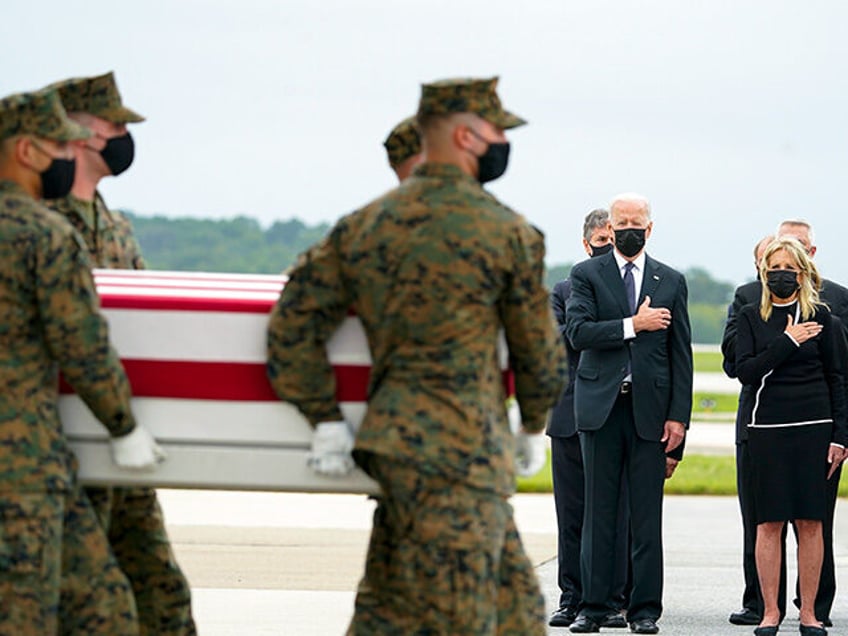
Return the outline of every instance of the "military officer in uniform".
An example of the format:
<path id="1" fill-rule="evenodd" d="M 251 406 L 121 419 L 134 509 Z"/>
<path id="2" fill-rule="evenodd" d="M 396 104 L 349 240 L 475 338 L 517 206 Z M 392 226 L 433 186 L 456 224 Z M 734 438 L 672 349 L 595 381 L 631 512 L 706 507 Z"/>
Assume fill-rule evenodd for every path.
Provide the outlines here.
<path id="1" fill-rule="evenodd" d="M 399 181 L 403 181 L 411 174 L 413 170 L 422 160 L 420 137 L 415 125 L 415 117 L 410 117 L 403 120 L 392 129 L 383 144 L 386 151 L 390 166 L 397 176 Z"/>
<path id="2" fill-rule="evenodd" d="M 423 85 L 417 117 L 425 159 L 398 188 L 340 220 L 326 239 L 302 255 L 272 313 L 268 339 L 268 375 L 280 398 L 294 403 L 315 427 L 309 464 L 320 474 L 344 475 L 356 461 L 381 487 L 363 579 L 359 586 L 349 634 L 546 634 L 544 604 L 534 573 L 520 543 L 507 498 L 514 492 L 516 467 L 526 469 L 545 457 L 545 417 L 561 391 L 566 362 L 543 284 L 544 238 L 522 217 L 503 205 L 480 185 L 503 174 L 510 150 L 503 131 L 526 123 L 501 107 L 494 78 L 449 80 Z M 367 412 L 355 438 L 335 399 L 335 380 L 324 346 L 352 307 L 366 330 L 373 360 Z M 508 425 L 497 343 L 502 328 L 509 347 L 524 427 L 514 438 Z"/>
<path id="3" fill-rule="evenodd" d="M 62 432 L 57 412 L 58 370 L 109 431 L 113 458 L 119 466 L 132 469 L 151 469 L 163 455 L 149 432 L 136 422 L 130 408 L 130 387 L 117 355 L 109 343 L 107 325 L 100 313 L 86 249 L 77 234 L 67 222 L 38 202 L 40 198 L 65 196 L 74 179 L 74 163 L 69 145 L 90 137 L 91 132 L 68 119 L 55 90 L 13 95 L 0 100 L 0 325 L 0 480 L 0 633 L 25 635 L 76 634 L 138 634 L 136 609 L 129 583 L 120 570 L 92 508 L 76 481 L 77 463 Z M 60 596 L 60 578 L 73 581 L 67 593 Z"/>
<path id="4" fill-rule="evenodd" d="M 71 119 L 93 131 L 92 137 L 75 147 L 76 173 L 71 191 L 67 196 L 48 201 L 47 205 L 64 216 L 83 237 L 94 268 L 143 269 L 145 264 L 130 222 L 124 215 L 107 207 L 97 187 L 103 177 L 122 174 L 133 163 L 135 142 L 127 129 L 127 123 L 141 122 L 145 119 L 123 104 L 112 72 L 100 76 L 75 78 L 54 84 Z M 118 563 L 132 585 L 138 610 L 141 635 L 154 636 L 184 636 L 197 633 L 191 611 L 190 587 L 173 554 L 165 527 L 163 515 L 154 489 L 145 487 L 125 488 L 89 487 L 86 492 L 100 519 Z"/>

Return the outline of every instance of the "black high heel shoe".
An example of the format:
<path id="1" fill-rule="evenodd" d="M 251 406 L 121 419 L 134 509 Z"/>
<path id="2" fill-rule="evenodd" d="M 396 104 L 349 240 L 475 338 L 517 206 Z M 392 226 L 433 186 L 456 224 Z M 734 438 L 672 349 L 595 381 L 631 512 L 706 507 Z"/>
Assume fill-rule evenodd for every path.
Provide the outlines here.
<path id="1" fill-rule="evenodd" d="M 772 626 L 761 626 L 754 629 L 754 636 L 776 636 L 779 629 L 779 625 Z"/>
<path id="2" fill-rule="evenodd" d="M 799 624 L 799 631 L 802 636 L 827 636 L 828 632 L 823 627 L 819 626 L 811 626 Z"/>

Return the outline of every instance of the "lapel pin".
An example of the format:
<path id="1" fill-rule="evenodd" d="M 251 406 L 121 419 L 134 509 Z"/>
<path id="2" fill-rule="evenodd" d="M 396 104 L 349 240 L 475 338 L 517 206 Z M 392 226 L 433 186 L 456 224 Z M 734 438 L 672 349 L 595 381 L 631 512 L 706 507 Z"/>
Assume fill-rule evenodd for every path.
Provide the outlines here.
<path id="1" fill-rule="evenodd" d="M 658 281 L 659 279 L 660 281 L 660 277 L 657 275 L 653 275 L 653 279 Z"/>

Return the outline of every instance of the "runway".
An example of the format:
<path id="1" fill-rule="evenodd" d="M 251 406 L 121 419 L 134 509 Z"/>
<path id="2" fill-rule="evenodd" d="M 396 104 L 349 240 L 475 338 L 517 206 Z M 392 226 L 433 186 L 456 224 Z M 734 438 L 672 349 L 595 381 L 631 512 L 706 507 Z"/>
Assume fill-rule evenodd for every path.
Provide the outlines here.
<path id="1" fill-rule="evenodd" d="M 243 636 L 266 635 L 318 636 L 343 634 L 351 614 L 355 588 L 363 565 L 373 504 L 365 496 L 161 490 L 160 496 L 177 556 L 192 585 L 197 625 L 202 636 Z M 751 629 L 729 625 L 726 615 L 739 608 L 741 592 L 741 526 L 735 497 L 666 497 L 664 524 L 666 576 L 665 613 L 661 621 L 661 633 L 700 636 L 751 633 Z M 537 569 L 549 609 L 556 603 L 556 524 L 551 495 L 517 495 L 513 500 L 517 522 L 528 552 Z M 848 521 L 838 506 L 835 534 L 837 541 L 835 549 L 839 580 L 848 582 Z M 834 606 L 832 634 L 848 634 L 848 595 L 841 593 Z M 782 631 L 797 631 L 797 616 L 791 611 Z M 569 634 L 567 629 L 551 628 L 549 634 Z M 794 557 L 790 557 L 790 577 L 794 578 Z"/>

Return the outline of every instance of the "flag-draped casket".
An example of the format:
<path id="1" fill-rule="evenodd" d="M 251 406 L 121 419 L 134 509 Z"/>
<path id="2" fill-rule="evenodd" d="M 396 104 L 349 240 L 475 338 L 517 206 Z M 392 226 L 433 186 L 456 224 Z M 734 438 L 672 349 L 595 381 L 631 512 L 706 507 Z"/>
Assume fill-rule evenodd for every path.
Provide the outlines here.
<path id="1" fill-rule="evenodd" d="M 128 374 L 133 392 L 132 407 L 138 421 L 146 425 L 168 453 L 168 460 L 151 473 L 129 473 L 114 466 L 109 455 L 106 432 L 79 398 L 65 386 L 59 404 L 63 426 L 80 461 L 80 480 L 90 484 L 147 484 L 166 487 L 281 490 L 285 491 L 372 492 L 377 486 L 361 472 L 339 479 L 325 478 L 310 472 L 305 463 L 313 429 L 292 405 L 279 401 L 268 382 L 265 369 L 267 325 L 270 311 L 285 283 L 282 276 L 111 270 L 95 270 L 95 280 L 113 343 Z M 338 399 L 348 421 L 358 423 L 364 414 L 370 359 L 361 323 L 350 315 L 328 344 L 328 353 L 336 371 Z"/>
<path id="2" fill-rule="evenodd" d="M 376 484 L 360 471 L 340 479 L 317 476 L 305 464 L 313 430 L 294 406 L 277 400 L 265 373 L 266 333 L 270 312 L 284 285 L 283 276 L 118 270 L 95 270 L 95 283 L 109 324 L 110 338 L 120 356 L 133 389 L 132 407 L 138 421 L 147 426 L 168 453 L 168 460 L 151 473 L 133 473 L 117 469 L 111 461 L 106 431 L 67 386 L 63 386 L 59 409 L 65 431 L 80 462 L 80 479 L 87 484 L 144 484 L 163 487 L 328 492 L 376 492 Z M 370 361 L 365 335 L 358 319 L 350 314 L 328 343 L 328 354 L 336 373 L 337 397 L 346 419 L 357 427 L 365 412 Z M 506 369 L 506 348 L 502 347 L 502 366 Z"/>

